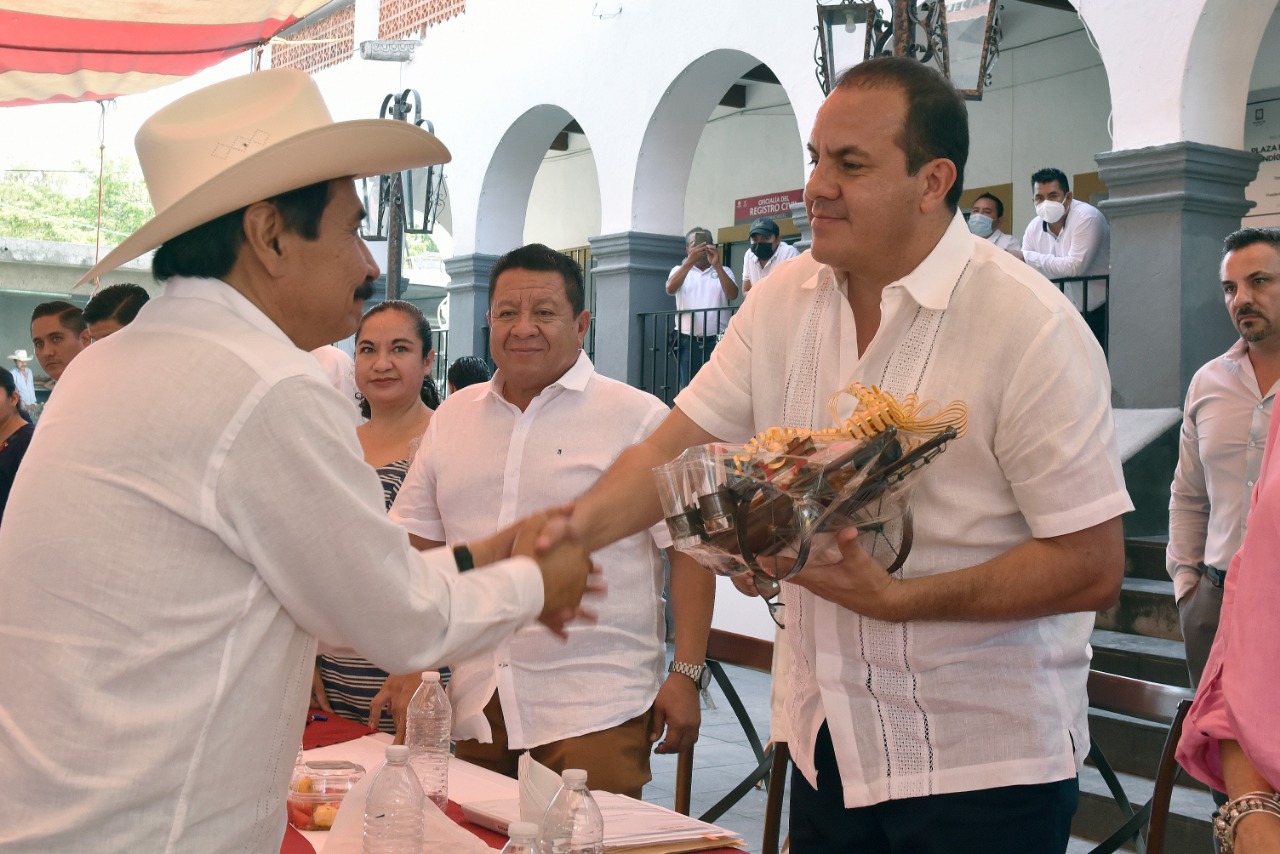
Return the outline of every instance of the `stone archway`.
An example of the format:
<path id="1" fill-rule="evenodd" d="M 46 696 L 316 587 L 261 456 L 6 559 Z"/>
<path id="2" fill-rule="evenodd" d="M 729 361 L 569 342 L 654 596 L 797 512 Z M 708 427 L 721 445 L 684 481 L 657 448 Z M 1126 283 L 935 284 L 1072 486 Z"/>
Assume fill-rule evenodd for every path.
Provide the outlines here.
<path id="1" fill-rule="evenodd" d="M 495 148 L 481 183 L 476 215 L 475 236 L 475 252 L 497 255 L 522 244 L 529 197 L 537 173 L 549 148 L 556 137 L 574 118 L 569 112 L 556 105 L 544 104 L 530 108 L 512 123 Z"/>

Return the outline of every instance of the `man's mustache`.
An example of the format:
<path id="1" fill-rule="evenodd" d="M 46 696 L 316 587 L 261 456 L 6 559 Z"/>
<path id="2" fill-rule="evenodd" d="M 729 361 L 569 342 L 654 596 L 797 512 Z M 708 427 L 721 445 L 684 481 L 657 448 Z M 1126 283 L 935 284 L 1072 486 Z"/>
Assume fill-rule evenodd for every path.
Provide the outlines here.
<path id="1" fill-rule="evenodd" d="M 366 301 L 372 298 L 374 294 L 374 283 L 372 279 L 366 279 L 364 283 L 356 290 L 354 294 L 355 298 L 361 301 Z"/>

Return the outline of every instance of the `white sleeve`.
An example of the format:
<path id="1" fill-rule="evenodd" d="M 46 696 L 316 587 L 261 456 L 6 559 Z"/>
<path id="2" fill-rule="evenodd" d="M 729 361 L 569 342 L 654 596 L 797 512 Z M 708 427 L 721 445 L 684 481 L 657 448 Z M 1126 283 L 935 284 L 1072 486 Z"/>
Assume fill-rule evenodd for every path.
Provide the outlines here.
<path id="1" fill-rule="evenodd" d="M 333 646 L 352 649 L 389 672 L 411 672 L 471 656 L 497 645 L 541 612 L 543 600 L 541 575 L 533 560 L 518 557 L 460 576 L 448 549 L 419 552 L 411 547 L 403 530 L 386 518 L 378 477 L 361 458 L 348 412 L 315 378 L 299 377 L 279 382 L 247 416 L 216 475 L 216 528 L 230 548 L 250 564 L 287 613 L 304 631 Z"/>
<path id="2" fill-rule="evenodd" d="M 1203 464 L 1199 454 L 1198 424 L 1195 419 L 1192 403 L 1197 393 L 1197 376 L 1193 378 L 1188 390 L 1180 434 L 1179 457 L 1171 488 L 1169 530 L 1169 539 L 1166 554 L 1166 569 L 1175 584 L 1175 601 L 1179 600 L 1197 584 L 1207 536 L 1210 506 Z"/>
<path id="3" fill-rule="evenodd" d="M 436 499 L 436 478 L 432 448 L 436 445 L 438 414 L 431 421 L 392 506 L 388 512 L 388 518 L 410 533 L 428 540 L 444 542 L 446 538 L 442 519 Z"/>
<path id="4" fill-rule="evenodd" d="M 1106 226 L 1101 216 L 1090 216 L 1082 222 L 1072 237 L 1071 246 L 1065 255 L 1060 256 L 1023 249 L 1024 260 L 1049 279 L 1082 277 L 1091 267 L 1092 262 L 1100 247 L 1103 239 L 1103 230 Z"/>
<path id="5" fill-rule="evenodd" d="M 997 460 L 1012 489 L 1018 507 L 1035 538 L 1053 537 L 1089 528 L 1134 509 L 1124 484 L 1115 433 L 1109 377 L 1102 351 L 1078 313 L 1065 306 L 1051 317 L 1021 356 L 1002 395 L 998 425 L 992 441 Z M 1066 495 L 1078 497 L 1064 505 Z"/>

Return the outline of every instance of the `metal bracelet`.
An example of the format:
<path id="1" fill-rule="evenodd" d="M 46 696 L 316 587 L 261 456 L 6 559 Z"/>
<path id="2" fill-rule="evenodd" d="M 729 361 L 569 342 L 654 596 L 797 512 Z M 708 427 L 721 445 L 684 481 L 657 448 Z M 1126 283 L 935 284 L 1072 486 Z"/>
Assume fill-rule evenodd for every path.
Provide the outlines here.
<path id="1" fill-rule="evenodd" d="M 1226 803 L 1218 809 L 1213 818 L 1214 833 L 1220 844 L 1222 854 L 1233 854 L 1237 823 L 1245 815 L 1256 812 L 1260 812 L 1280 818 L 1280 799 L 1275 792 L 1256 791 L 1247 793 Z"/>

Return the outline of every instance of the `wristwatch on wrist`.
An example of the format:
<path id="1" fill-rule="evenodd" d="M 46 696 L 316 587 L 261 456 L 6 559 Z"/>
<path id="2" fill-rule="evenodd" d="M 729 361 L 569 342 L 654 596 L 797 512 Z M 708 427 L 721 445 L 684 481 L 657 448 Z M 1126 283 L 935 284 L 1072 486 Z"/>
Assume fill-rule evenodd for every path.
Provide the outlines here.
<path id="1" fill-rule="evenodd" d="M 711 670 L 705 665 L 696 665 L 673 660 L 669 665 L 668 672 L 681 674 L 692 680 L 700 691 L 707 689 L 711 680 Z"/>

